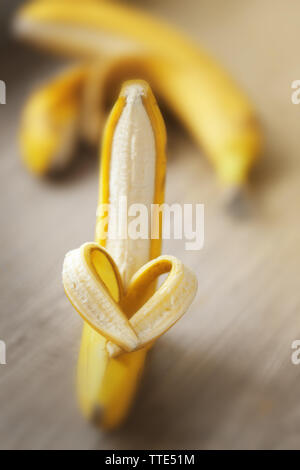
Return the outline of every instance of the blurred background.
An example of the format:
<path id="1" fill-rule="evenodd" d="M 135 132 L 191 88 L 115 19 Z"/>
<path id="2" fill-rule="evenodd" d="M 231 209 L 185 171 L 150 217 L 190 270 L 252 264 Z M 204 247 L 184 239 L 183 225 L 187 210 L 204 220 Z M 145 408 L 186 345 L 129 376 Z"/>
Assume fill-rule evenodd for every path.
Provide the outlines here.
<path id="1" fill-rule="evenodd" d="M 142 384 L 130 417 L 120 431 L 108 435 L 98 432 L 83 420 L 76 406 L 73 382 L 82 323 L 65 298 L 61 283 L 61 266 L 66 252 L 93 238 L 98 184 L 98 163 L 95 152 L 82 148 L 74 169 L 62 178 L 54 180 L 39 180 L 27 172 L 21 162 L 18 135 L 21 113 L 26 99 L 35 86 L 70 61 L 14 40 L 10 32 L 10 22 L 15 9 L 22 1 L 2 0 L 0 6 L 0 78 L 7 84 L 7 104 L 0 106 L 1 178 L 0 337 L 7 344 L 7 365 L 0 367 L 0 449 L 263 449 L 300 448 L 300 368 L 291 363 L 291 343 L 300 337 L 300 301 L 299 286 L 300 244 L 299 201 L 300 172 L 299 147 L 300 107 L 291 103 L 291 82 L 300 78 L 298 45 L 300 38 L 299 22 L 300 6 L 298 2 L 279 0 L 135 0 L 124 2 L 140 8 L 177 26 L 220 61 L 251 98 L 263 127 L 265 142 L 264 152 L 251 177 L 252 213 L 242 220 L 231 217 L 223 208 L 220 188 L 211 167 L 190 137 L 174 118 L 166 113 L 168 133 L 168 173 L 166 203 L 205 203 L 205 246 L 197 253 L 184 251 L 184 241 L 165 241 L 163 252 L 178 256 L 197 273 L 199 282 L 198 296 L 190 311 L 177 326 L 164 335 L 150 354 Z"/>

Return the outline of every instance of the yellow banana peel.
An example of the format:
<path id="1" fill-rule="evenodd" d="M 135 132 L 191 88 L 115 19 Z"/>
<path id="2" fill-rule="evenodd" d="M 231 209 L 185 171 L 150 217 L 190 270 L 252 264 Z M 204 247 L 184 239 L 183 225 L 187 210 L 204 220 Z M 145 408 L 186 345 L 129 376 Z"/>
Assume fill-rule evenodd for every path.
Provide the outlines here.
<path id="1" fill-rule="evenodd" d="M 113 82 L 138 76 L 149 81 L 156 93 L 167 103 L 209 156 L 220 180 L 225 184 L 231 186 L 241 186 L 246 182 L 250 170 L 261 149 L 261 132 L 252 107 L 248 99 L 222 69 L 202 50 L 174 29 L 152 17 L 127 6 L 122 6 L 114 2 L 99 2 L 95 0 L 53 0 L 49 2 L 31 1 L 21 9 L 16 20 L 16 30 L 20 36 L 52 48 L 84 57 L 101 58 L 108 56 L 115 59 L 112 80 L 107 82 L 107 95 Z"/>

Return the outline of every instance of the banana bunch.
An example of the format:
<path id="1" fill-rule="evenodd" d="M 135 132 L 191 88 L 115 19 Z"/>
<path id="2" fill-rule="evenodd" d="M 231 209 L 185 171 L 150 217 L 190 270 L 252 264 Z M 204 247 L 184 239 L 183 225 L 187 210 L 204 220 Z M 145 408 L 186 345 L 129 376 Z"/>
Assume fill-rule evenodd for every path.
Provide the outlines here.
<path id="1" fill-rule="evenodd" d="M 59 159 L 63 163 L 67 161 L 70 152 L 74 123 L 82 122 L 83 138 L 96 143 L 100 134 L 107 104 L 113 102 L 121 83 L 126 79 L 141 78 L 147 80 L 158 96 L 179 119 L 206 153 L 213 165 L 219 179 L 226 187 L 239 188 L 244 186 L 261 147 L 261 133 L 252 107 L 248 100 L 222 69 L 207 54 L 176 30 L 148 15 L 132 8 L 103 0 L 34 0 L 25 5 L 19 12 L 15 21 L 15 30 L 20 37 L 53 50 L 82 58 L 82 62 L 78 65 L 77 74 L 81 76 L 83 91 L 75 86 L 73 72 L 67 71 L 61 80 L 54 79 L 32 95 L 26 108 L 21 132 L 23 152 L 28 166 L 35 172 L 43 173 L 57 165 Z M 59 112 L 48 97 L 55 92 L 63 104 Z M 45 139 L 32 129 L 40 122 L 44 124 L 40 135 L 47 135 Z M 77 112 L 82 118 L 74 119 Z M 67 93 L 75 87 L 75 92 Z M 66 86 L 61 87 L 62 80 Z"/>
<path id="2" fill-rule="evenodd" d="M 143 204 L 149 215 L 153 207 L 158 207 L 164 202 L 164 187 L 166 163 L 165 154 L 166 134 L 163 120 L 154 97 L 148 85 L 142 81 L 126 82 L 105 126 L 102 150 L 99 201 L 97 212 L 95 242 L 87 243 L 67 253 L 63 266 L 63 281 L 65 292 L 71 303 L 84 320 L 84 327 L 78 366 L 78 391 L 81 408 L 86 417 L 105 429 L 111 429 L 119 426 L 130 408 L 144 365 L 147 352 L 156 340 L 181 318 L 193 300 L 197 289 L 197 279 L 192 272 L 173 256 L 159 256 L 161 251 L 162 217 L 159 211 L 153 219 L 153 226 L 147 228 L 147 237 L 135 239 L 130 237 L 127 228 L 133 219 L 129 212 L 118 212 L 120 200 L 125 198 L 129 207 L 133 204 Z M 168 278 L 156 289 L 158 277 L 166 273 Z"/>

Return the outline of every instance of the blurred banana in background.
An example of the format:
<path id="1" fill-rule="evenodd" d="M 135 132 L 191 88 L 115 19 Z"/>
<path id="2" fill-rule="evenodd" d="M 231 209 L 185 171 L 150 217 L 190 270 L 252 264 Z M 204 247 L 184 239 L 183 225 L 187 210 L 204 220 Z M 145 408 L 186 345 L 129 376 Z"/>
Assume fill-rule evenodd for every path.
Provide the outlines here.
<path id="1" fill-rule="evenodd" d="M 133 8 L 104 0 L 36 0 L 27 3 L 18 13 L 15 20 L 14 28 L 19 37 L 60 53 L 67 53 L 83 60 L 81 73 L 93 79 L 82 78 L 86 85 L 84 93 L 69 93 L 68 87 L 58 87 L 58 94 L 63 102 L 62 109 L 48 104 L 47 93 L 53 94 L 53 82 L 45 85 L 42 91 L 38 91 L 29 98 L 22 127 L 22 147 L 28 167 L 39 173 L 47 172 L 58 160 L 65 161 L 65 136 L 77 112 L 79 121 L 84 109 L 84 116 L 94 116 L 91 120 L 83 118 L 84 138 L 95 143 L 101 134 L 105 105 L 113 103 L 123 79 L 139 78 L 147 80 L 158 96 L 179 119 L 206 153 L 213 165 L 219 180 L 227 187 L 239 189 L 245 186 L 250 171 L 261 150 L 261 132 L 253 109 L 248 99 L 222 69 L 196 45 L 175 29 L 147 14 Z M 32 138 L 33 128 L 40 112 L 45 115 L 49 114 L 48 122 L 50 128 L 57 120 L 56 133 L 50 130 L 52 144 L 46 147 L 39 137 Z M 66 72 L 65 78 L 72 90 L 72 73 Z M 40 159 L 45 161 L 37 163 L 39 145 L 41 146 Z M 39 99 L 45 102 L 44 106 L 36 106 Z M 83 106 L 83 95 L 90 97 Z M 85 74 L 88 67 L 95 73 Z M 67 101 L 73 110 L 67 110 Z M 47 134 L 45 127 L 42 131 Z"/>
<path id="2" fill-rule="evenodd" d="M 39 89 L 33 94 L 25 107 L 22 120 L 20 137 L 24 160 L 28 168 L 36 174 L 46 174 L 63 168 L 71 158 L 79 137 L 79 126 L 81 106 L 84 87 L 87 79 L 87 68 L 81 67 L 70 70 L 50 81 Z"/>

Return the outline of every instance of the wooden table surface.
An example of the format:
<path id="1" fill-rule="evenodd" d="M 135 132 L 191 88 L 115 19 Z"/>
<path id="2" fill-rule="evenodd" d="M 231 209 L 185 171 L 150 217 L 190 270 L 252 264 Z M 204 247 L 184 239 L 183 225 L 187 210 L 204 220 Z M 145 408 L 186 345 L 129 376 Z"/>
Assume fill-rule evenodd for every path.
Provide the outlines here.
<path id="1" fill-rule="evenodd" d="M 205 203 L 205 246 L 199 253 L 184 251 L 184 242 L 165 241 L 163 252 L 176 255 L 196 271 L 199 281 L 198 295 L 188 315 L 159 341 L 149 357 L 142 385 L 129 420 L 118 432 L 105 435 L 90 427 L 80 416 L 75 404 L 73 380 L 82 323 L 65 298 L 61 283 L 62 260 L 66 252 L 93 238 L 97 190 L 97 162 L 94 156 L 82 155 L 77 167 L 68 177 L 56 182 L 36 180 L 21 166 L 16 136 L 20 111 L 25 98 L 33 85 L 58 67 L 58 61 L 20 46 L 1 51 L 1 79 L 6 79 L 8 87 L 7 105 L 0 108 L 1 164 L 1 206 L 0 339 L 7 343 L 7 366 L 0 366 L 0 449 L 125 449 L 300 448 L 300 367 L 291 364 L 291 342 L 300 338 L 300 293 L 299 289 L 300 241 L 299 201 L 300 175 L 299 135 L 300 125 L 300 107 L 291 103 L 291 82 L 300 77 L 299 47 L 300 33 L 299 24 L 300 4 L 291 0 L 186 0 L 182 2 L 151 0 L 142 2 L 144 7 L 179 25 L 220 60 L 244 87 L 256 105 L 263 125 L 266 142 L 264 155 L 252 178 L 253 214 L 242 222 L 227 215 L 222 208 L 220 190 L 210 167 L 199 150 L 181 128 L 169 123 L 167 202 Z"/>

